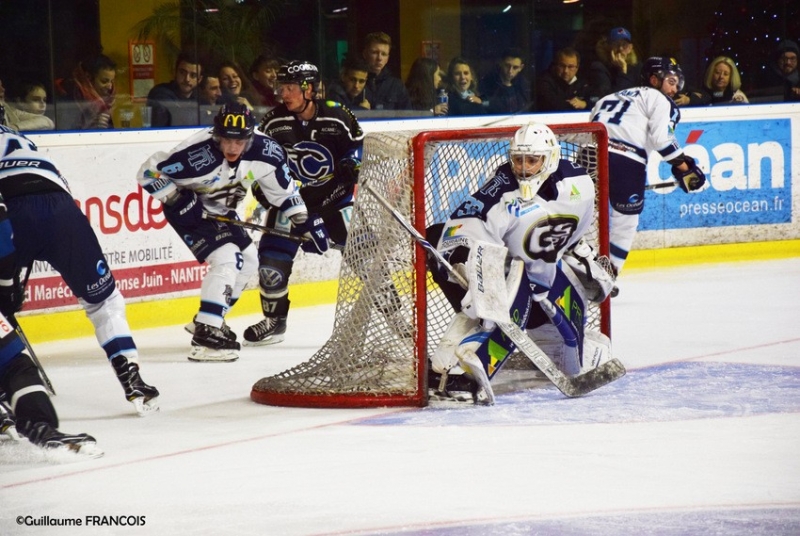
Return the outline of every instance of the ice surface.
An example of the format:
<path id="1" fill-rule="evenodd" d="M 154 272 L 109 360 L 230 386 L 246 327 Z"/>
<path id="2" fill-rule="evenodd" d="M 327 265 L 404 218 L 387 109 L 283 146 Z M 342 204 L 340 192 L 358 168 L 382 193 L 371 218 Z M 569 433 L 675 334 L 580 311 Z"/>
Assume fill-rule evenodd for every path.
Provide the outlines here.
<path id="1" fill-rule="evenodd" d="M 311 356 L 326 339 L 332 327 L 332 305 L 291 310 L 286 341 L 273 347 L 245 348 L 236 363 L 191 363 L 186 360 L 189 338 L 179 325 L 134 333 L 142 354 L 142 376 L 161 390 L 161 412 L 148 418 L 137 418 L 93 338 L 38 344 L 36 349 L 59 395 L 53 398 L 65 431 L 92 433 L 106 457 L 87 461 L 47 455 L 25 443 L 0 442 L 0 534 L 170 534 L 348 535 L 352 534 L 431 535 L 586 535 L 651 534 L 800 535 L 800 258 L 624 273 L 612 315 L 614 353 L 630 370 L 626 377 L 581 399 L 567 399 L 551 386 L 499 395 L 494 407 L 345 410 L 281 408 L 258 405 L 249 400 L 250 387 L 261 377 L 281 371 Z M 257 317 L 233 317 L 229 322 L 239 334 Z M 87 516 L 116 516 L 96 519 L 103 524 L 87 530 Z M 136 526 L 114 526 L 119 518 Z"/>

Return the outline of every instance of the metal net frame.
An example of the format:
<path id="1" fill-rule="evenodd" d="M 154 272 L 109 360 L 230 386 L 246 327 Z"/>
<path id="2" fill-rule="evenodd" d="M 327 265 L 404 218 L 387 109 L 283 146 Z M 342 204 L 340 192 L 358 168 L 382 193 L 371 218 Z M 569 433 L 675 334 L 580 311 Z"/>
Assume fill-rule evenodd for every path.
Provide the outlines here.
<path id="1" fill-rule="evenodd" d="M 366 188 L 357 193 L 347 244 L 343 252 L 332 337 L 308 360 L 278 374 L 256 381 L 250 396 L 256 402 L 273 405 L 305 407 L 341 407 L 424 406 L 427 402 L 427 360 L 455 313 L 426 269 L 426 253 Z M 492 177 L 496 168 L 507 160 L 508 143 L 518 126 L 447 131 L 403 131 L 368 134 L 364 142 L 364 155 L 360 175 L 424 236 L 426 227 L 445 221 L 453 210 L 475 190 Z M 602 126 L 595 124 L 551 125 L 561 144 L 563 157 L 584 165 L 596 182 L 597 206 L 595 220 L 586 238 L 599 253 L 608 255 L 607 134 Z M 587 326 L 610 335 L 610 311 L 608 299 L 602 305 L 590 304 L 587 313 Z"/>

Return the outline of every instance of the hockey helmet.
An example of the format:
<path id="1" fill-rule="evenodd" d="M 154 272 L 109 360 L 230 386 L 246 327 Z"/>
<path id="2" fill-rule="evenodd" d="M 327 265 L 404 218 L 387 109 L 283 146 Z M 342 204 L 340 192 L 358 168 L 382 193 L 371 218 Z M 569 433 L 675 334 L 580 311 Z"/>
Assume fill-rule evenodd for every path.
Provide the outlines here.
<path id="1" fill-rule="evenodd" d="M 671 75 L 678 77 L 678 91 L 682 90 L 684 86 L 684 75 L 680 66 L 674 58 L 668 57 L 657 57 L 649 57 L 644 63 L 641 72 L 642 81 L 646 86 L 650 86 L 650 80 L 651 76 L 656 76 L 661 82 L 666 77 Z"/>
<path id="2" fill-rule="evenodd" d="M 320 75 L 317 66 L 307 61 L 293 60 L 279 68 L 277 75 L 277 82 L 280 84 L 286 84 L 295 83 L 299 85 L 304 92 L 307 88 L 309 83 L 313 83 L 315 91 L 318 87 L 320 82 Z"/>
<path id="3" fill-rule="evenodd" d="M 561 150 L 560 145 L 553 131 L 546 125 L 534 122 L 523 126 L 517 130 L 510 142 L 509 153 L 509 159 L 512 170 L 519 183 L 521 195 L 524 200 L 533 199 L 544 181 L 558 168 Z M 537 169 L 533 168 L 541 161 L 541 165 Z"/>
<path id="4" fill-rule="evenodd" d="M 237 102 L 223 105 L 214 119 L 214 125 L 213 132 L 215 136 L 233 139 L 248 139 L 252 138 L 256 122 L 252 112 L 246 105 Z"/>

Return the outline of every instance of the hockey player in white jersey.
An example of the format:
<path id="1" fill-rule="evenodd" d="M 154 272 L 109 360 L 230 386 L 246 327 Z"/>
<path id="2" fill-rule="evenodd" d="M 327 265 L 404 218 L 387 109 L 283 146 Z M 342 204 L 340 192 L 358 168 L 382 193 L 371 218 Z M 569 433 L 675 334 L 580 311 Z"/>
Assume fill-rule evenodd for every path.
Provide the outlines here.
<path id="1" fill-rule="evenodd" d="M 644 64 L 642 70 L 643 86 L 619 91 L 601 98 L 591 111 L 591 121 L 604 124 L 609 134 L 609 195 L 611 208 L 609 233 L 611 260 L 617 274 L 621 271 L 633 243 L 640 215 L 644 207 L 646 179 L 646 165 L 649 154 L 654 151 L 672 166 L 672 172 L 679 186 L 687 193 L 702 188 L 706 177 L 693 158 L 684 154 L 675 136 L 675 129 L 680 119 L 680 111 L 671 98 L 684 87 L 683 71 L 674 59 L 666 57 L 651 57 Z"/>
<path id="2" fill-rule="evenodd" d="M 603 301 L 613 286 L 613 279 L 595 261 L 590 248 L 581 239 L 593 221 L 595 197 L 594 183 L 584 168 L 560 157 L 560 146 L 552 130 L 544 124 L 531 123 L 520 128 L 510 142 L 509 161 L 498 168 L 493 178 L 459 206 L 443 226 L 438 248 L 454 268 L 466 274 L 478 272 L 477 285 L 483 285 L 475 253 L 485 244 L 505 246 L 510 260 L 498 273 L 506 273 L 506 285 L 511 303 L 507 303 L 510 318 L 521 327 L 528 329 L 528 335 L 551 357 L 562 372 L 571 376 L 590 369 L 610 358 L 610 342 L 601 334 L 584 334 L 584 304 L 586 300 Z M 514 347 L 493 324 L 478 317 L 472 299 L 478 289 L 461 290 L 448 280 L 448 274 L 434 270 L 434 277 L 458 312 L 431 358 L 435 374 L 457 376 L 461 369 L 476 382 L 475 403 L 492 404 L 494 397 L 490 382 Z M 560 262 L 566 254 L 572 258 L 575 271 Z M 569 295 L 570 306 L 565 310 L 555 303 L 564 303 L 564 295 Z"/>
<path id="3" fill-rule="evenodd" d="M 44 261 L 58 271 L 83 308 L 94 327 L 96 337 L 106 354 L 124 390 L 126 399 L 132 403 L 141 416 L 158 409 L 159 390 L 142 380 L 139 370 L 138 353 L 126 317 L 124 298 L 119 291 L 95 233 L 88 220 L 76 205 L 65 178 L 61 174 L 53 161 L 38 151 L 34 143 L 14 130 L 0 126 L 0 192 L 8 210 L 8 219 L 13 230 L 13 241 L 16 252 L 16 271 L 14 277 L 25 279 L 21 272 L 28 274 L 34 261 Z"/>
<path id="4" fill-rule="evenodd" d="M 285 150 L 272 138 L 255 131 L 255 118 L 245 105 L 234 103 L 222 107 L 214 120 L 214 126 L 193 135 L 168 153 L 158 152 L 141 166 L 137 179 L 146 191 L 163 203 L 165 217 L 184 241 L 199 262 L 207 262 L 210 267 L 202 282 L 199 311 L 191 325 L 193 336 L 189 359 L 193 361 L 235 361 L 240 347 L 237 338 L 224 321 L 225 315 L 239 298 L 246 285 L 258 268 L 258 251 L 246 231 L 242 227 L 206 218 L 206 214 L 238 219 L 237 210 L 251 185 L 256 182 L 264 196 L 296 225 L 301 226 L 307 223 L 308 213 L 289 169 Z"/>

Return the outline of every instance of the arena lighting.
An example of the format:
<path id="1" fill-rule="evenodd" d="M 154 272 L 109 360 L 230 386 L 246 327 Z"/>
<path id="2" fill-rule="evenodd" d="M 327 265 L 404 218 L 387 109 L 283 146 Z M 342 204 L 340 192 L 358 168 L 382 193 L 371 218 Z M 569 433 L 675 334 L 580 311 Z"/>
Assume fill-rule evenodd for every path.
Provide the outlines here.
<path id="1" fill-rule="evenodd" d="M 348 7 L 340 7 L 342 8 L 337 8 L 332 10 L 332 13 L 339 13 L 346 12 L 348 9 Z"/>
<path id="2" fill-rule="evenodd" d="M 502 13 L 506 13 L 511 10 L 512 6 L 511 5 L 507 5 L 502 11 Z"/>
<path id="3" fill-rule="evenodd" d="M 566 4 L 577 3 L 581 0 L 562 0 L 562 3 Z"/>

